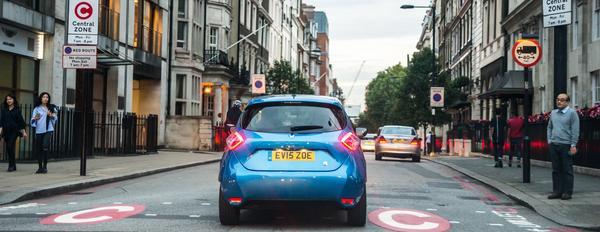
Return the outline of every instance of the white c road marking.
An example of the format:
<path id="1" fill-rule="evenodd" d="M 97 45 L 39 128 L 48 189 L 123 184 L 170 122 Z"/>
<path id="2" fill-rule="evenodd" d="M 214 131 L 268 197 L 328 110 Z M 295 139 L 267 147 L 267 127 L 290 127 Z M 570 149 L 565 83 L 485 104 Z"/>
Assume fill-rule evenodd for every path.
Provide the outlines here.
<path id="1" fill-rule="evenodd" d="M 57 223 L 69 224 L 88 223 L 99 222 L 113 219 L 113 217 L 104 215 L 105 216 L 101 216 L 90 218 L 80 219 L 74 218 L 80 215 L 99 211 L 108 210 L 115 210 L 119 212 L 128 212 L 136 210 L 131 206 L 106 206 L 108 207 L 103 207 L 86 210 L 65 214 L 57 217 L 53 220 Z"/>
<path id="2" fill-rule="evenodd" d="M 398 215 L 409 215 L 418 217 L 422 218 L 426 218 L 430 217 L 429 215 L 411 211 L 397 210 L 391 210 L 393 211 L 388 211 L 381 213 L 378 217 L 381 221 L 391 226 L 399 228 L 415 230 L 429 230 L 437 228 L 441 225 L 440 224 L 431 222 L 425 222 L 421 224 L 416 225 L 400 223 L 393 219 L 393 216 Z"/>

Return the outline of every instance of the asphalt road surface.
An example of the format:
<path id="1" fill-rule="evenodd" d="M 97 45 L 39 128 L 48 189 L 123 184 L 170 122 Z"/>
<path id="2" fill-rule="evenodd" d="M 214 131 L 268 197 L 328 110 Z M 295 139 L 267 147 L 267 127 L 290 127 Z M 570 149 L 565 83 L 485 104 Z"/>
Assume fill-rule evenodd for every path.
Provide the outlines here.
<path id="1" fill-rule="evenodd" d="M 345 212 L 319 209 L 293 209 L 273 211 L 262 210 L 242 211 L 241 224 L 234 227 L 220 225 L 218 217 L 218 164 L 210 164 L 106 185 L 52 197 L 9 205 L 0 206 L 0 231 L 290 231 L 388 231 L 374 222 L 383 223 L 398 231 L 445 231 L 444 223 L 450 227 L 449 231 L 565 231 L 579 231 L 560 226 L 540 216 L 531 210 L 522 206 L 503 195 L 459 173 L 440 165 L 424 160 L 420 163 L 388 158 L 381 161 L 375 161 L 373 154 L 367 152 L 368 168 L 368 212 L 374 212 L 365 227 L 350 227 L 345 224 Z M 443 222 L 435 221 L 431 215 L 439 216 Z"/>

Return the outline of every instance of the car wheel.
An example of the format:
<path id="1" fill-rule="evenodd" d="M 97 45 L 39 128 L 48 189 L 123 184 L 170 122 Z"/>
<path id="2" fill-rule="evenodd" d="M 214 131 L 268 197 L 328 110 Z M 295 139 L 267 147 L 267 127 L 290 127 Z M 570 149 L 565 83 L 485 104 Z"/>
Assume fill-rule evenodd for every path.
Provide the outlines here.
<path id="1" fill-rule="evenodd" d="M 354 208 L 348 210 L 347 215 L 347 221 L 348 225 L 352 226 L 361 227 L 365 226 L 366 222 L 367 214 L 367 201 L 366 186 L 365 189 L 363 196 L 358 203 Z"/>
<path id="2" fill-rule="evenodd" d="M 239 224 L 240 210 L 240 209 L 241 208 L 232 206 L 224 199 L 223 194 L 221 190 L 219 190 L 219 218 L 222 225 L 235 225 Z"/>
<path id="3" fill-rule="evenodd" d="M 377 154 L 376 152 L 375 156 L 375 160 L 382 160 L 382 155 L 381 154 Z"/>
<path id="4" fill-rule="evenodd" d="M 421 158 L 420 155 L 415 155 L 412 157 L 412 161 L 415 162 L 420 162 Z"/>

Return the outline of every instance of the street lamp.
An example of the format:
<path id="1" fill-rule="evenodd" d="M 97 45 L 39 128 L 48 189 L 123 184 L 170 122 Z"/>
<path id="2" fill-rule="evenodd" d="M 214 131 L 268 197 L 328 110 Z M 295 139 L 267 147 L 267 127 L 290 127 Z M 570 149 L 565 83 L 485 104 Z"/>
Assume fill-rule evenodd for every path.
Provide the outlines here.
<path id="1" fill-rule="evenodd" d="M 436 44 L 435 40 L 436 34 L 436 13 L 435 2 L 434 0 L 433 5 L 429 6 L 402 5 L 400 8 L 403 9 L 413 9 L 418 8 L 431 9 L 432 13 L 432 43 L 431 47 L 433 54 L 433 72 L 431 76 L 431 87 L 435 86 L 435 81 L 437 74 L 437 62 L 435 48 Z M 435 113 L 433 116 L 433 128 L 432 132 L 433 136 L 432 140 L 433 148 L 434 148 L 432 154 L 435 154 L 435 135 L 436 137 L 435 128 Z M 432 110 L 435 110 L 435 108 L 432 108 Z M 431 111 L 434 113 L 436 111 Z"/>

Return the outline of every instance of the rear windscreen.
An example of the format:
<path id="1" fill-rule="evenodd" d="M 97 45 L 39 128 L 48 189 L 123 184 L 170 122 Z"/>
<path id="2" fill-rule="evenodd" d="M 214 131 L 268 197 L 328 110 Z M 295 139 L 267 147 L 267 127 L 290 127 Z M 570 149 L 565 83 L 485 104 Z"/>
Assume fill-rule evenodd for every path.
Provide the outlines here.
<path id="1" fill-rule="evenodd" d="M 414 135 L 416 134 L 412 128 L 398 127 L 384 127 L 381 132 L 381 134 L 400 135 Z"/>
<path id="2" fill-rule="evenodd" d="M 345 122 L 345 117 L 342 111 L 334 107 L 330 107 L 314 105 L 302 105 L 298 104 L 288 105 L 271 105 L 254 107 L 245 112 L 242 122 L 242 127 L 247 130 L 262 132 L 291 132 L 304 133 L 327 132 L 341 130 Z"/>

